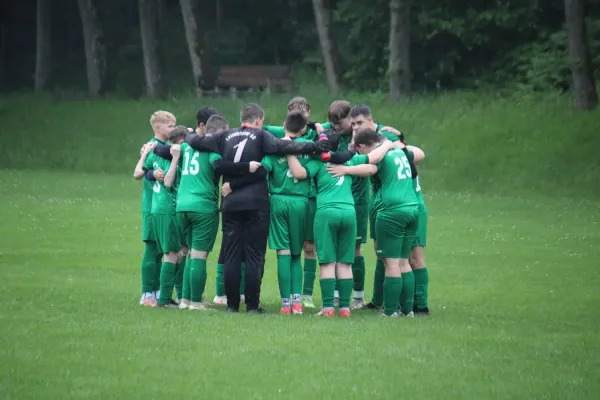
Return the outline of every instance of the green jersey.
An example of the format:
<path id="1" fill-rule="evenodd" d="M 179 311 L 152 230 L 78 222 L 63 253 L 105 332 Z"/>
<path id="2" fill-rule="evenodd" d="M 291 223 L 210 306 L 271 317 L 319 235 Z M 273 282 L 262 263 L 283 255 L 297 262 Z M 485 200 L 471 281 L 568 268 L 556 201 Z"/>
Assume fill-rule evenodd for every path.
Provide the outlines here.
<path id="1" fill-rule="evenodd" d="M 153 182 L 144 179 L 142 195 L 142 204 L 141 209 L 142 213 L 151 213 L 152 204 Z M 154 141 L 158 145 L 164 145 L 165 143 L 155 138 L 151 138 L 148 143 L 153 143 Z M 146 161 L 144 165 L 147 165 L 147 160 L 152 157 L 154 153 L 150 153 L 147 157 Z"/>
<path id="2" fill-rule="evenodd" d="M 156 214 L 174 214 L 176 209 L 177 190 L 180 178 L 180 168 L 177 166 L 176 176 L 172 188 L 167 188 L 162 181 L 155 181 L 152 187 L 152 202 L 151 213 Z M 159 157 L 152 153 L 145 165 L 150 166 L 155 169 L 162 169 L 167 174 L 172 161 Z"/>
<path id="3" fill-rule="evenodd" d="M 278 126 L 266 125 L 262 128 L 281 140 L 285 135 L 285 130 L 283 126 Z M 308 128 L 306 132 L 302 137 L 303 138 L 312 141 L 316 140 L 319 137 L 315 129 Z M 321 124 L 324 130 L 331 129 L 331 124 L 328 122 Z"/>
<path id="4" fill-rule="evenodd" d="M 417 199 L 411 175 L 411 170 L 408 158 L 402 149 L 397 148 L 388 151 L 381 162 L 377 166 L 378 170 L 377 174 L 381 183 L 381 187 L 379 191 L 379 199 L 380 201 L 378 211 L 382 211 L 400 208 L 401 207 L 417 205 Z"/>
<path id="5" fill-rule="evenodd" d="M 218 212 L 219 188 L 219 179 L 215 176 L 212 164 L 216 161 L 222 158 L 219 154 L 213 153 L 200 152 L 191 148 L 186 142 L 181 145 L 181 179 L 179 185 L 176 207 L 176 211 L 185 211 L 205 213 L 213 213 Z"/>
<path id="6" fill-rule="evenodd" d="M 292 175 L 285 156 L 272 156 L 270 155 L 263 158 L 261 162 L 262 166 L 267 170 L 269 185 L 269 193 L 274 194 L 280 194 L 294 196 L 301 196 L 308 197 L 312 184 L 312 179 L 306 179 L 298 180 Z M 297 155 L 301 165 L 305 166 L 312 158 L 309 154 Z M 308 140 L 303 137 L 294 140 L 298 142 L 308 142 L 313 140 Z"/>
<path id="7" fill-rule="evenodd" d="M 317 188 L 317 210 L 324 208 L 345 208 L 346 205 L 352 207 L 354 206 L 354 200 L 352 194 L 351 187 L 352 183 L 348 176 L 344 176 L 336 178 L 327 172 L 327 167 L 328 163 L 313 159 L 307 163 L 305 167 L 309 176 L 315 179 Z M 368 163 L 368 155 L 356 155 L 343 165 L 352 166 Z"/>

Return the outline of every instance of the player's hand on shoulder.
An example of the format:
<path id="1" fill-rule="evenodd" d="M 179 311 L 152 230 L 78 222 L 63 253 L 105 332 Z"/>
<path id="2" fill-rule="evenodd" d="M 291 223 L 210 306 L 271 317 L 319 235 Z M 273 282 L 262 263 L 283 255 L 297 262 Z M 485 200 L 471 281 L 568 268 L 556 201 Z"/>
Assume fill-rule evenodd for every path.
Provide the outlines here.
<path id="1" fill-rule="evenodd" d="M 342 165 L 330 164 L 328 165 L 327 166 L 327 172 L 333 176 L 334 177 L 340 177 L 346 175 L 346 167 Z"/>
<path id="2" fill-rule="evenodd" d="M 398 140 L 399 141 L 393 142 L 393 146 L 397 148 L 406 148 L 406 146 L 402 141 Z"/>
<path id="3" fill-rule="evenodd" d="M 260 162 L 252 161 L 249 164 L 249 170 L 252 174 L 253 173 L 261 167 L 262 165 Z"/>
<path id="4" fill-rule="evenodd" d="M 181 150 L 181 146 L 178 144 L 172 144 L 170 148 L 170 152 L 173 157 L 178 157 L 180 154 Z"/>
<path id="5" fill-rule="evenodd" d="M 329 140 L 319 140 L 315 142 L 314 141 L 315 147 L 315 152 L 327 152 L 331 150 L 331 142 L 330 144 Z"/>
<path id="6" fill-rule="evenodd" d="M 321 124 L 319 123 L 315 123 L 315 129 L 318 135 L 319 134 L 320 134 L 325 131 L 325 130 Z"/>
<path id="7" fill-rule="evenodd" d="M 223 184 L 221 188 L 221 193 L 223 197 L 227 197 L 232 191 L 232 190 L 229 183 L 227 182 Z"/>
<path id="8" fill-rule="evenodd" d="M 164 181 L 165 172 L 161 169 L 155 169 L 153 173 L 155 180 L 160 181 Z"/>
<path id="9" fill-rule="evenodd" d="M 148 154 L 156 147 L 157 143 L 155 142 L 151 142 L 146 144 L 142 147 L 141 154 Z"/>

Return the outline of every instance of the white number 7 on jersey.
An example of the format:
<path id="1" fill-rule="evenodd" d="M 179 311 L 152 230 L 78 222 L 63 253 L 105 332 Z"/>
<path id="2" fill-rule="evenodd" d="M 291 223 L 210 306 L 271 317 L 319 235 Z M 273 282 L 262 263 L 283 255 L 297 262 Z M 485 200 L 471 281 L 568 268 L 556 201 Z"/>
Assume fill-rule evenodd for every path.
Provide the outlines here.
<path id="1" fill-rule="evenodd" d="M 234 149 L 235 147 L 236 151 L 233 162 L 238 162 L 241 160 L 242 154 L 244 150 L 246 143 L 248 140 L 248 138 L 245 139 L 237 144 L 233 147 Z"/>

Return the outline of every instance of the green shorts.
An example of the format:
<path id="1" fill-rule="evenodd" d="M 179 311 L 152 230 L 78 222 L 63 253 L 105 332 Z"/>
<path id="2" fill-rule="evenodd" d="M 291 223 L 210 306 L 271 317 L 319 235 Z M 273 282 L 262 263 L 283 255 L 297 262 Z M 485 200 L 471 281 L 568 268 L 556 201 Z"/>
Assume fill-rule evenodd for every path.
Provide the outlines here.
<path id="1" fill-rule="evenodd" d="M 368 204 L 355 204 L 355 210 L 357 225 L 357 233 L 356 242 L 364 244 L 367 242 L 367 231 L 369 220 L 369 208 Z"/>
<path id="2" fill-rule="evenodd" d="M 269 238 L 269 248 L 276 250 L 290 250 L 292 255 L 300 255 L 302 251 L 305 238 L 307 214 L 308 212 L 308 198 L 300 196 L 290 196 L 273 194 L 270 198 L 270 215 Z"/>
<path id="3" fill-rule="evenodd" d="M 154 236 L 160 252 L 164 254 L 172 252 L 177 252 L 181 250 L 182 246 L 181 234 L 180 227 L 174 214 L 153 214 L 152 219 L 154 232 Z"/>
<path id="4" fill-rule="evenodd" d="M 370 237 L 372 240 L 376 240 L 376 229 L 375 231 L 377 213 L 377 209 L 375 206 L 371 206 L 369 210 L 369 225 Z"/>
<path id="5" fill-rule="evenodd" d="M 199 251 L 212 252 L 217 235 L 219 224 L 219 213 L 206 213 L 186 211 L 181 211 L 177 213 L 178 220 L 185 243 L 188 248 Z"/>
<path id="6" fill-rule="evenodd" d="M 304 241 L 314 241 L 314 224 L 316 209 L 316 198 L 312 198 L 308 198 L 308 209 L 306 214 L 305 235 Z"/>
<path id="7" fill-rule="evenodd" d="M 411 249 L 413 244 L 417 225 L 416 223 L 418 211 L 416 206 L 409 206 L 391 210 L 379 211 L 376 218 L 376 235 L 377 239 L 376 246 L 376 253 L 378 257 L 385 258 L 409 258 Z"/>
<path id="8" fill-rule="evenodd" d="M 428 216 L 427 209 L 423 206 L 418 206 L 418 213 L 416 221 L 416 232 L 415 239 L 412 246 L 414 247 L 419 246 L 425 247 L 427 242 L 427 234 Z"/>
<path id="9" fill-rule="evenodd" d="M 355 210 L 350 206 L 347 208 L 324 208 L 317 210 L 315 215 L 314 232 L 316 250 L 318 258 L 320 264 L 324 264 L 336 262 L 350 264 L 354 262 L 354 250 L 356 242 L 356 221 Z"/>
<path id="10" fill-rule="evenodd" d="M 144 212 L 146 213 L 142 213 L 142 240 L 145 242 L 150 241 L 154 242 L 155 241 L 153 229 L 152 218 L 152 213 L 148 213 Z"/>

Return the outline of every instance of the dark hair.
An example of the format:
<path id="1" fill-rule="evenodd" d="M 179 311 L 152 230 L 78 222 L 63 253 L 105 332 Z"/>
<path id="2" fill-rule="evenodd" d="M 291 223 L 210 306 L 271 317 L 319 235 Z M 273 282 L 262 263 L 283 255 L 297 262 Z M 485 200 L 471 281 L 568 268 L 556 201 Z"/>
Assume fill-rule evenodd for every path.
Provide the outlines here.
<path id="1" fill-rule="evenodd" d="M 294 97 L 289 101 L 288 106 L 288 111 L 290 111 L 297 110 L 310 112 L 310 106 L 307 100 L 303 97 Z"/>
<path id="2" fill-rule="evenodd" d="M 241 123 L 250 123 L 258 119 L 264 118 L 264 111 L 258 104 L 254 103 L 250 103 L 243 106 L 240 112 L 240 117 Z"/>
<path id="3" fill-rule="evenodd" d="M 218 114 L 215 114 L 210 117 L 206 123 L 206 134 L 210 135 L 211 134 L 215 134 L 222 130 L 226 130 L 228 127 L 228 122 L 225 118 Z"/>
<path id="4" fill-rule="evenodd" d="M 369 146 L 379 142 L 380 140 L 380 136 L 375 130 L 369 129 L 363 129 L 356 133 L 354 137 L 354 142 L 355 146 L 364 145 Z M 361 115 L 363 114 L 358 114 Z"/>
<path id="5" fill-rule="evenodd" d="M 197 112 L 196 116 L 197 126 L 200 126 L 200 124 L 206 125 L 210 117 L 214 115 L 218 115 L 219 114 L 217 110 L 215 108 L 211 107 L 204 107 L 200 109 Z"/>
<path id="6" fill-rule="evenodd" d="M 289 112 L 288 113 L 284 124 L 286 131 L 296 134 L 300 133 L 307 125 L 307 119 L 303 116 L 302 111 L 298 110 L 294 110 Z"/>
<path id="7" fill-rule="evenodd" d="M 359 116 L 362 116 L 367 117 L 372 116 L 372 114 L 369 106 L 364 104 L 360 104 L 353 107 L 350 111 L 349 115 L 351 118 L 355 118 Z"/>
<path id="8" fill-rule="evenodd" d="M 189 131 L 187 127 L 180 125 L 178 125 L 173 129 L 169 132 L 168 137 L 169 142 L 173 143 L 178 142 L 185 139 Z"/>
<path id="9" fill-rule="evenodd" d="M 329 108 L 328 113 L 328 119 L 331 123 L 335 124 L 339 124 L 343 119 L 347 118 L 351 109 L 350 102 L 343 100 L 337 100 L 332 103 Z"/>

